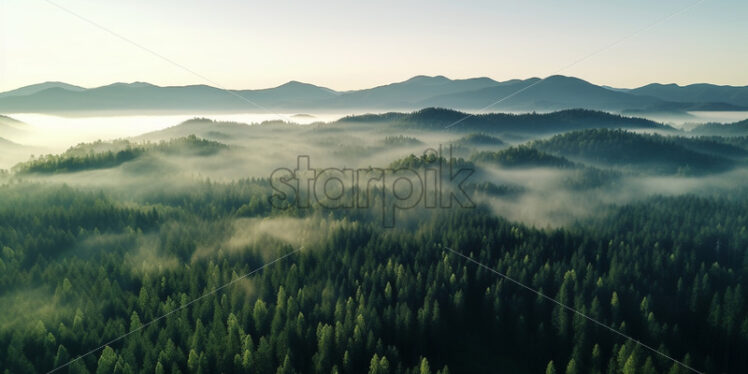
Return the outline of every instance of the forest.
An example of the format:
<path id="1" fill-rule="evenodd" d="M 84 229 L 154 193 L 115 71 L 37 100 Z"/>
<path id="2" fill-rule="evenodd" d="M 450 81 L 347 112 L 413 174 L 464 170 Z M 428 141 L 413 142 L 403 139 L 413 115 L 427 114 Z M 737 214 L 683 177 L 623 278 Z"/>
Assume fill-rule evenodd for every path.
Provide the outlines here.
<path id="1" fill-rule="evenodd" d="M 428 112 L 395 113 L 302 126 L 276 122 L 250 126 L 199 119 L 135 138 L 79 144 L 59 154 L 37 156 L 0 175 L 0 373 L 372 373 L 433 374 L 460 373 L 748 373 L 748 191 L 743 185 L 748 145 L 742 137 L 700 136 L 667 130 L 641 119 L 630 123 L 648 131 L 631 131 L 615 127 L 624 117 L 581 111 L 499 118 L 495 128 L 478 124 L 454 130 L 416 125 L 428 120 Z M 468 183 L 444 187 L 465 190 L 475 205 L 432 208 L 421 205 L 396 211 L 396 226 L 384 228 L 375 208 L 335 209 L 320 205 L 273 204 L 273 169 L 295 169 L 298 155 L 310 155 L 314 169 L 351 167 L 423 170 L 438 162 L 474 171 Z M 610 118 L 612 125 L 595 129 L 590 118 Z M 524 126 L 533 123 L 533 117 L 542 129 L 532 136 Z M 455 153 L 423 153 L 453 144 Z"/>

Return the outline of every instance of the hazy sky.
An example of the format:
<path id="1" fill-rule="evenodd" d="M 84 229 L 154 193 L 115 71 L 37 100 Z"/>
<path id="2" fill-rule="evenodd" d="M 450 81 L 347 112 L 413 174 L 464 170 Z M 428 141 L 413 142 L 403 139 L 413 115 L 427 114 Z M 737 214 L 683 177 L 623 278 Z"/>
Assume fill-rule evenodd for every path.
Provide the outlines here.
<path id="1" fill-rule="evenodd" d="M 635 36 L 631 34 L 695 1 L 691 0 L 521 1 L 382 1 L 370 2 L 348 1 L 260 2 L 233 0 L 196 1 L 192 0 L 52 0 L 70 10 L 229 88 L 260 88 L 276 86 L 293 79 L 341 90 L 368 87 L 406 79 L 417 74 L 445 75 L 451 78 L 486 76 L 499 80 L 550 75 L 563 67 L 622 38 L 633 37 L 561 73 L 576 76 L 597 83 L 627 88 L 653 82 L 686 84 L 700 82 L 748 86 L 748 0 L 711 0 Z M 0 0 L 0 92 L 32 83 L 54 80 L 90 87 L 116 82 L 146 81 L 161 85 L 204 84 L 204 80 L 129 44 L 41 0 Z"/>

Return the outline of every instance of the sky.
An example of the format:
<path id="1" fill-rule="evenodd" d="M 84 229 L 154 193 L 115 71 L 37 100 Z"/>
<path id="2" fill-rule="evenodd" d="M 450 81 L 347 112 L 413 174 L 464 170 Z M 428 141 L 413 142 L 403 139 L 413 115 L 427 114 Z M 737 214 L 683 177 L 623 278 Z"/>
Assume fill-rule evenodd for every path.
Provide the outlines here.
<path id="1" fill-rule="evenodd" d="M 648 26 L 696 2 L 692 0 L 652 0 L 420 1 L 338 1 L 144 0 L 49 0 L 69 11 L 64 11 L 44 0 L 0 0 L 0 92 L 43 81 L 61 81 L 86 87 L 95 87 L 116 82 L 145 81 L 160 85 L 208 84 L 225 88 L 268 88 L 294 79 L 339 90 L 360 89 L 404 80 L 416 75 L 444 75 L 451 78 L 487 77 L 502 80 L 559 74 L 576 76 L 596 84 L 630 88 L 653 82 L 686 84 L 707 82 L 717 84 L 748 85 L 748 21 L 748 2 L 744 0 L 707 0 L 652 27 Z M 136 45 L 126 42 L 113 34 L 126 38 Z M 105 31 L 82 19 L 101 25 Z"/>

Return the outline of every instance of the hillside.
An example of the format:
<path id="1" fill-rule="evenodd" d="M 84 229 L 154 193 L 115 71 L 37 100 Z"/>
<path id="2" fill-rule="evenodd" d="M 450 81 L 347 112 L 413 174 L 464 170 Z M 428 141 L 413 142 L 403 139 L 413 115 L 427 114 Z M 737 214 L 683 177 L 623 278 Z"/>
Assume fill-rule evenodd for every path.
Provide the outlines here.
<path id="1" fill-rule="evenodd" d="M 0 170 L 5 169 L 9 169 L 19 162 L 28 159 L 33 154 L 39 152 L 39 149 L 17 143 L 7 139 L 0 137 Z"/>
<path id="2" fill-rule="evenodd" d="M 643 135 L 620 130 L 594 129 L 595 130 L 577 131 L 555 136 L 549 139 L 534 142 L 533 146 L 540 150 L 565 156 L 573 160 L 580 160 L 603 165 L 628 168 L 636 170 L 668 174 L 704 174 L 724 171 L 734 166 L 734 162 L 724 157 L 698 151 L 688 147 L 678 138 L 673 138 L 656 135 Z"/>
<path id="3" fill-rule="evenodd" d="M 48 88 L 30 95 L 4 97 L 0 98 L 0 110 L 11 111 L 54 112 L 158 110 L 170 111 L 191 110 L 208 110 L 231 111 L 239 110 L 262 111 L 264 106 L 281 107 L 295 106 L 308 102 L 314 102 L 336 95 L 333 91 L 320 87 L 292 82 L 270 89 L 233 91 L 225 90 L 205 85 L 162 87 L 137 81 L 136 83 L 120 83 L 84 90 L 72 90 L 61 87 Z"/>
<path id="4" fill-rule="evenodd" d="M 460 145 L 475 146 L 502 146 L 507 144 L 499 138 L 490 135 L 479 133 L 473 133 L 465 136 L 455 141 L 455 143 Z"/>
<path id="5" fill-rule="evenodd" d="M 732 136 L 743 136 L 748 135 L 748 120 L 744 120 L 742 121 L 728 124 L 716 123 L 709 123 L 697 126 L 691 130 L 692 133 L 702 135 Z"/>
<path id="6" fill-rule="evenodd" d="M 410 155 L 392 162 L 387 168 L 394 170 L 403 169 L 420 170 L 418 169 L 437 167 L 439 164 L 446 165 L 451 162 L 452 167 L 456 169 L 475 169 L 474 165 L 471 161 L 460 158 L 453 158 L 449 160 L 443 157 L 439 157 L 435 155 L 422 155 L 418 156 L 410 153 Z"/>
<path id="7" fill-rule="evenodd" d="M 575 164 L 563 157 L 554 156 L 540 151 L 529 146 L 524 145 L 510 148 L 496 152 L 479 152 L 471 157 L 471 161 L 478 163 L 485 163 L 492 164 L 508 168 L 533 168 L 538 167 L 561 168 L 563 169 L 575 167 Z"/>
<path id="8" fill-rule="evenodd" d="M 380 115 L 366 115 L 345 117 L 336 122 L 340 124 L 365 124 L 388 125 L 411 129 L 463 131 L 472 131 L 490 133 L 505 133 L 547 134 L 574 130 L 596 128 L 655 129 L 662 130 L 672 130 L 672 128 L 649 120 L 632 117 L 628 117 L 596 111 L 577 109 L 566 110 L 542 114 L 538 113 L 517 114 L 499 113 L 482 114 L 470 116 L 466 113 L 448 109 L 436 108 L 429 108 L 410 113 L 388 113 Z"/>
<path id="9" fill-rule="evenodd" d="M 160 154 L 184 157 L 189 156 L 203 156 L 212 155 L 229 148 L 225 144 L 198 138 L 194 136 L 174 139 L 157 143 L 135 143 L 125 140 L 121 140 L 110 142 L 97 142 L 78 145 L 59 155 L 47 155 L 13 166 L 13 172 L 20 174 L 27 174 L 31 173 L 48 174 L 77 172 L 87 170 L 103 169 L 112 168 L 150 154 Z"/>
<path id="10" fill-rule="evenodd" d="M 13 138 L 25 135 L 28 130 L 28 125 L 22 122 L 6 116 L 0 115 L 0 137 L 9 138 Z"/>
<path id="11" fill-rule="evenodd" d="M 250 125 L 236 122 L 215 121 L 207 118 L 194 118 L 171 127 L 161 130 L 144 134 L 134 138 L 137 140 L 160 141 L 169 139 L 194 135 L 203 138 L 219 140 L 248 136 L 250 129 Z"/>
<path id="12" fill-rule="evenodd" d="M 4 150 L 11 149 L 19 149 L 23 147 L 22 145 L 18 144 L 7 139 L 3 138 L 0 137 L 0 147 L 3 147 Z"/>

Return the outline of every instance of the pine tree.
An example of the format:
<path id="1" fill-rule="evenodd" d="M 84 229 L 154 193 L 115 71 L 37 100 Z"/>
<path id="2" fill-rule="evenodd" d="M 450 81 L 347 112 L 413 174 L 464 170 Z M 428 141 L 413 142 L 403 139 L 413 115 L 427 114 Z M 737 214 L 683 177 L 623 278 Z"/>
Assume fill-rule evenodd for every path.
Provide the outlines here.
<path id="1" fill-rule="evenodd" d="M 295 371 L 291 363 L 289 355 L 286 355 L 281 366 L 276 370 L 276 374 L 295 374 Z"/>
<path id="2" fill-rule="evenodd" d="M 430 366 L 428 360 L 424 357 L 423 357 L 420 364 L 419 374 L 431 374 Z"/>
<path id="3" fill-rule="evenodd" d="M 577 369 L 576 361 L 572 358 L 568 363 L 565 372 L 565 374 L 579 374 L 578 367 Z"/>
<path id="4" fill-rule="evenodd" d="M 114 350 L 107 346 L 102 352 L 98 361 L 97 367 L 96 374 L 110 374 L 114 372 L 115 365 L 117 360 L 117 355 Z"/>
<path id="5" fill-rule="evenodd" d="M 545 374 L 556 374 L 556 371 L 553 360 L 550 360 L 546 367 Z"/>

